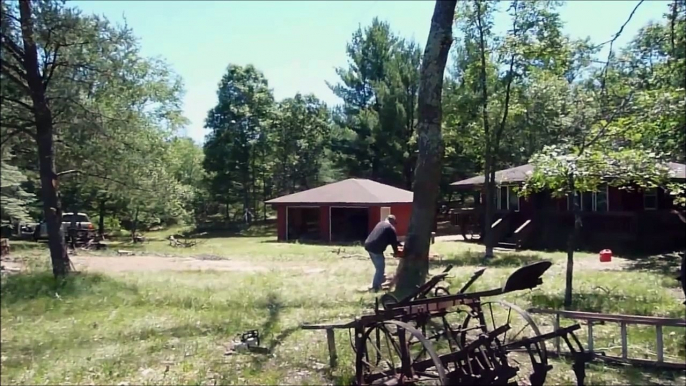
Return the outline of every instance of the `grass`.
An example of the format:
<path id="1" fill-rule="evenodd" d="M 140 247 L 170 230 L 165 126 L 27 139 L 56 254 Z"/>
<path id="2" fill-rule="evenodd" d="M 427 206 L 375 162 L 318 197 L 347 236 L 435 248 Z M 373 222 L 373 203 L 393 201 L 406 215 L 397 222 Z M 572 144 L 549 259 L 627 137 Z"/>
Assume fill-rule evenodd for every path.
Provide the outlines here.
<path id="1" fill-rule="evenodd" d="M 348 320 L 372 309 L 374 296 L 356 291 L 370 282 L 373 268 L 360 247 L 342 247 L 273 243 L 273 238 L 254 232 L 240 237 L 203 237 L 195 248 L 171 248 L 161 234 L 147 234 L 152 241 L 138 246 L 121 242 L 111 248 L 158 256 L 201 255 L 269 267 L 265 272 L 208 271 L 97 273 L 81 273 L 57 284 L 45 269 L 46 252 L 41 244 L 13 242 L 12 247 L 18 257 L 31 262 L 29 272 L 2 277 L 1 333 L 2 375 L 1 384 L 346 384 L 352 378 L 354 361 L 346 330 L 337 332 L 340 368 L 329 370 L 325 333 L 299 330 L 300 323 Z M 579 264 L 575 277 L 575 308 L 582 310 L 631 314 L 683 317 L 684 307 L 675 280 L 663 268 L 602 271 Z M 544 276 L 544 284 L 535 290 L 509 294 L 504 298 L 523 307 L 559 308 L 564 284 L 564 254 L 524 252 L 502 254 L 492 261 L 472 290 L 488 289 L 501 286 L 511 271 L 527 262 L 549 259 L 555 264 Z M 433 245 L 443 260 L 432 262 L 432 271 L 438 271 L 448 264 L 454 265 L 449 282 L 452 288 L 458 288 L 480 264 L 480 246 L 447 241 Z M 640 383 L 683 384 L 683 375 L 675 373 L 647 373 L 634 369 L 593 364 L 589 367 L 587 384 L 617 384 Z M 257 328 L 269 353 L 224 355 L 226 347 L 236 334 Z M 632 356 L 650 356 L 655 350 L 651 331 L 629 327 L 629 343 Z M 665 357 L 673 361 L 685 360 L 683 331 L 665 329 Z M 616 354 L 620 329 L 609 325 L 595 327 L 596 346 Z M 548 384 L 567 384 L 574 381 L 569 363 L 555 362 Z M 578 262 L 596 261 L 596 255 L 579 254 Z M 535 316 L 542 329 L 550 327 L 548 318 Z M 387 271 L 395 270 L 395 261 L 388 260 Z M 92 255 L 112 256 L 112 251 L 98 252 Z"/>

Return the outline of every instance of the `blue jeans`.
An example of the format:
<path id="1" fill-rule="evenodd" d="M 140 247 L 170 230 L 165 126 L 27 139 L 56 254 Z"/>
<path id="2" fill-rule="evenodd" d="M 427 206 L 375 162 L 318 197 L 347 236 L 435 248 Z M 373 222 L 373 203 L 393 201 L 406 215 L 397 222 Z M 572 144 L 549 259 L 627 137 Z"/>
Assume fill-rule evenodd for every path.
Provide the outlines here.
<path id="1" fill-rule="evenodd" d="M 375 268 L 375 273 L 373 279 L 372 285 L 372 289 L 376 290 L 380 290 L 383 283 L 385 279 L 384 273 L 385 269 L 385 259 L 383 253 L 380 254 L 369 252 L 370 257 L 373 264 Z"/>

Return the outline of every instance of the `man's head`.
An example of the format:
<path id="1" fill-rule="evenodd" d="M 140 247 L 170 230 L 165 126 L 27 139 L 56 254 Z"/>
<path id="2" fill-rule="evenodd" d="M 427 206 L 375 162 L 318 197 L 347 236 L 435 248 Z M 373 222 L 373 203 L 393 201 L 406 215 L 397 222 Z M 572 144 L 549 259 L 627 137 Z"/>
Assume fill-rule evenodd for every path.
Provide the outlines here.
<path id="1" fill-rule="evenodd" d="M 395 216 L 391 214 L 387 216 L 386 221 L 392 225 L 395 226 L 397 225 L 397 221 Z"/>

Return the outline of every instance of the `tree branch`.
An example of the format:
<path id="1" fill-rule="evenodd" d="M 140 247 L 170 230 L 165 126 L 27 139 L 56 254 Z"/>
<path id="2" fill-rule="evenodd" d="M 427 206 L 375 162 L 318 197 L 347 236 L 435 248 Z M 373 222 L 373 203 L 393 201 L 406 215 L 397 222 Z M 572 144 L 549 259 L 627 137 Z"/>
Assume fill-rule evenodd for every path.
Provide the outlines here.
<path id="1" fill-rule="evenodd" d="M 25 134 L 29 136 L 35 140 L 35 135 L 27 128 L 32 126 L 30 124 L 20 125 L 15 126 L 13 125 L 2 124 L 3 127 L 11 128 L 15 130 L 2 136 L 2 138 L 0 141 L 0 145 L 4 145 L 6 143 L 12 138 L 19 134 Z"/>
<path id="2" fill-rule="evenodd" d="M 603 70 L 603 75 L 601 83 L 601 92 L 604 94 L 606 83 L 607 74 L 610 66 L 613 46 L 615 41 L 619 38 L 627 24 L 630 22 L 638 8 L 646 0 L 640 0 L 636 6 L 634 7 L 626 21 L 622 25 L 616 34 L 607 42 L 602 44 L 604 45 L 609 42 L 610 46 L 609 49 L 607 62 Z"/>
<path id="3" fill-rule="evenodd" d="M 26 79 L 26 74 L 17 67 L 13 65 L 9 64 L 4 60 L 0 60 L 0 71 L 19 87 L 22 91 L 30 95 L 30 90 L 27 84 L 22 82 L 21 78 Z"/>
<path id="4" fill-rule="evenodd" d="M 0 102 L 2 101 L 6 101 L 17 104 L 18 105 L 24 108 L 30 112 L 33 113 L 34 109 L 33 110 L 33 106 L 21 101 L 20 100 L 5 96 L 1 96 L 0 98 Z"/>
<path id="5" fill-rule="evenodd" d="M 22 67 L 23 65 L 23 50 L 9 37 L 3 34 L 2 36 L 2 44 L 7 50 Z"/>
<path id="6" fill-rule="evenodd" d="M 113 182 L 120 185 L 136 190 L 151 193 L 155 193 L 155 191 L 148 189 L 140 188 L 142 187 L 133 186 L 129 184 L 112 178 L 90 173 L 85 172 L 77 169 L 72 169 L 74 170 L 69 170 L 57 173 L 56 172 L 56 177 L 59 177 L 74 174 L 79 174 L 90 177 L 101 179 L 107 181 Z"/>
<path id="7" fill-rule="evenodd" d="M 43 86 L 46 91 L 53 76 L 54 72 L 58 65 L 56 62 L 59 46 L 56 46 L 53 52 L 52 61 L 48 62 L 46 60 L 45 68 L 43 72 Z M 49 70 L 48 68 L 49 65 Z"/>

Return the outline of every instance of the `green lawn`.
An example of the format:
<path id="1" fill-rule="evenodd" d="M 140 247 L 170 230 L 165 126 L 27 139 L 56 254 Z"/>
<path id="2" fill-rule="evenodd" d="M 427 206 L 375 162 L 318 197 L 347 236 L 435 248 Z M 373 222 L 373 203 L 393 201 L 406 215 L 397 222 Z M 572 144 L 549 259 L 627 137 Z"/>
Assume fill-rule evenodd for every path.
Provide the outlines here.
<path id="1" fill-rule="evenodd" d="M 330 371 L 324 332 L 299 330 L 300 323 L 346 320 L 371 309 L 375 297 L 356 291 L 369 284 L 373 268 L 360 247 L 340 247 L 274 243 L 274 237 L 247 236 L 202 239 L 196 247 L 185 249 L 172 248 L 159 235 L 150 235 L 154 240 L 142 245 L 112 245 L 112 249 L 135 250 L 139 256 L 200 256 L 208 260 L 223 259 L 263 269 L 259 271 L 168 271 L 140 270 L 136 272 L 80 273 L 57 288 L 46 269 L 47 253 L 39 243 L 13 243 L 14 258 L 30 262 L 30 272 L 2 277 L 2 324 L 2 384 L 326 384 L 348 382 L 353 372 L 353 359 L 346 330 L 337 333 L 340 369 Z M 670 258 L 656 262 L 624 261 L 622 270 L 598 270 L 618 265 L 619 261 L 599 266 L 596 255 L 579 254 L 575 279 L 575 306 L 581 310 L 679 317 L 684 315 L 683 297 L 669 269 Z M 506 299 L 523 307 L 560 307 L 564 281 L 564 254 L 524 252 L 502 254 L 492 261 L 483 277 L 474 286 L 474 290 L 499 287 L 511 271 L 526 262 L 549 258 L 555 264 L 545 275 L 542 287 L 507 295 Z M 432 262 L 432 271 L 439 271 L 447 264 L 453 264 L 451 287 L 459 287 L 479 265 L 480 246 L 456 242 L 436 243 L 433 250 L 442 256 L 442 262 Z M 590 366 L 587 384 L 668 383 L 683 384 L 683 375 L 675 373 L 643 373 L 632 367 L 612 367 L 596 364 Z M 224 355 L 226 347 L 237 333 L 258 328 L 270 353 Z M 629 328 L 629 344 L 633 357 L 654 355 L 654 337 L 649 331 Z M 683 331 L 665 329 L 665 356 L 671 361 L 685 360 Z M 619 328 L 596 327 L 597 346 L 616 354 L 619 344 Z M 574 379 L 569 363 L 554 362 L 555 369 L 548 377 L 548 384 L 571 383 Z M 111 251 L 88 254 L 117 266 L 124 260 Z M 544 328 L 551 323 L 546 318 L 536 317 Z M 395 270 L 395 261 L 388 259 L 387 271 Z M 77 262 L 90 258 L 80 251 Z"/>

